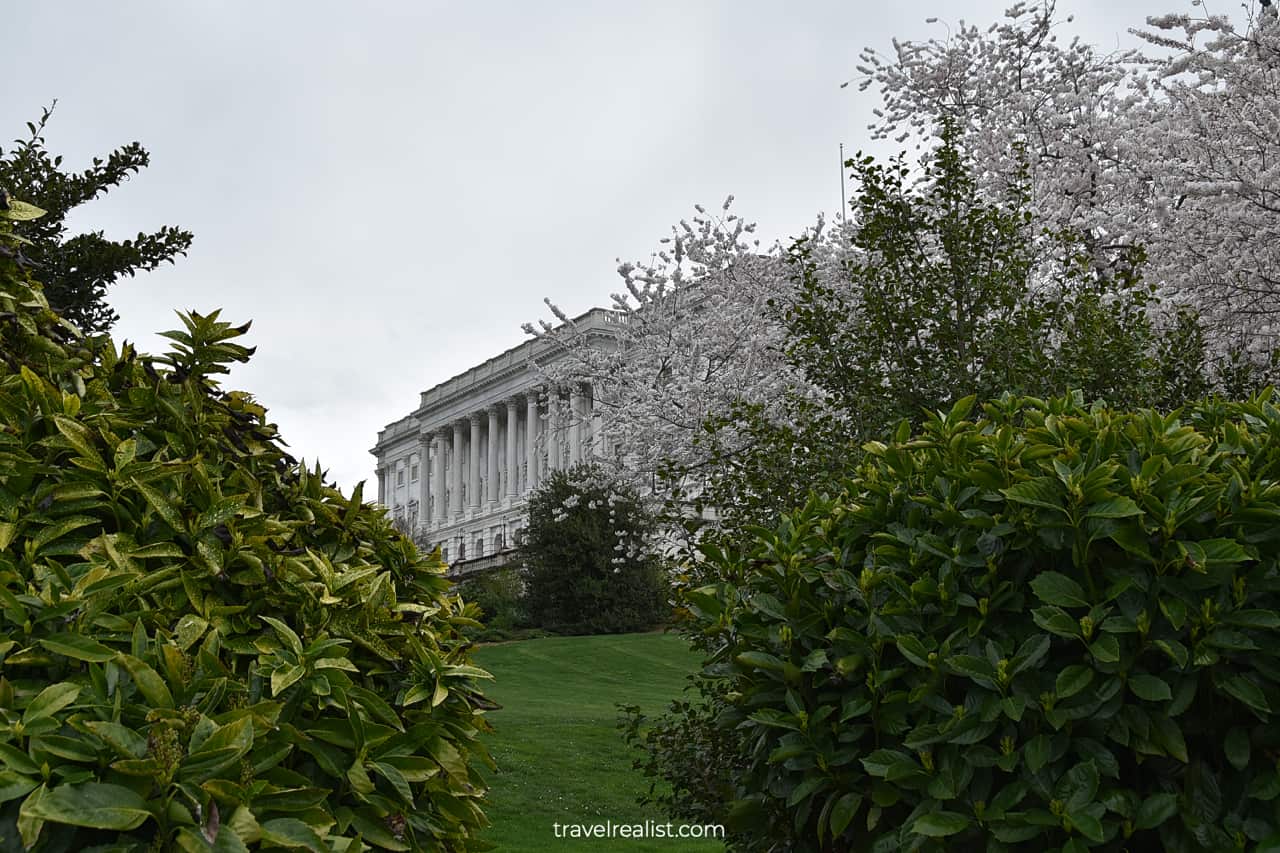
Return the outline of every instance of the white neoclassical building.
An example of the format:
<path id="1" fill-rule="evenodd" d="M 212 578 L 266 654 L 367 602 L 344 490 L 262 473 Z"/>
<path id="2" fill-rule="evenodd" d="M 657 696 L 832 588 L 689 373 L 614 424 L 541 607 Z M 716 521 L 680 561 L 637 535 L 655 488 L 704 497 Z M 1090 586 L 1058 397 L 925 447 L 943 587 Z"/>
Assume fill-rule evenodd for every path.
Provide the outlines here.
<path id="1" fill-rule="evenodd" d="M 556 357 L 555 343 L 533 338 L 421 393 L 417 409 L 382 429 L 371 452 L 377 459 L 378 500 L 421 545 L 441 548 L 445 560 L 457 564 L 489 556 L 510 547 L 525 522 L 526 496 L 552 470 L 565 468 L 590 456 L 611 451 L 590 387 L 547 388 L 535 365 Z M 573 320 L 577 327 L 602 346 L 616 345 L 619 314 L 599 307 Z"/>

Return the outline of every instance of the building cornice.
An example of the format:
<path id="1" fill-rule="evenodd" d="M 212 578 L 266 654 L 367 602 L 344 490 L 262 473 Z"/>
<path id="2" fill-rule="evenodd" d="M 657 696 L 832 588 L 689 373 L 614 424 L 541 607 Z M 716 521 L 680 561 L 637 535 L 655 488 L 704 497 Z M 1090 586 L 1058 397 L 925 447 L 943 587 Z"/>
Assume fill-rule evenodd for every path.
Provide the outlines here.
<path id="1" fill-rule="evenodd" d="M 506 398 L 526 393 L 511 389 L 512 381 L 523 376 L 532 377 L 538 385 L 536 365 L 540 359 L 555 361 L 559 345 L 540 336 L 511 347 L 495 356 L 420 393 L 419 406 L 409 415 L 389 424 L 378 433 L 377 443 L 369 452 L 378 457 L 423 431 L 432 432 L 447 426 L 451 420 L 468 417 L 472 408 L 480 410 L 502 403 Z M 593 308 L 569 322 L 590 342 L 606 342 L 618 339 L 618 327 L 626 321 L 626 316 L 617 311 L 601 308 Z M 466 412 L 449 410 L 464 401 L 469 401 Z M 547 334 L 554 334 L 565 329 L 563 324 Z"/>

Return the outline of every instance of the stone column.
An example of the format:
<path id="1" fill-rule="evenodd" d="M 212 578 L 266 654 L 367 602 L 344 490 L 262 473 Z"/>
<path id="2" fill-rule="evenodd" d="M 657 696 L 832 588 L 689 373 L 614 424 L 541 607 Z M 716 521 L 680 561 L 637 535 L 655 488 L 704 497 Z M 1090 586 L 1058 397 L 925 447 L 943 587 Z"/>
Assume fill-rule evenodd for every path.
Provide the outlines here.
<path id="1" fill-rule="evenodd" d="M 582 461 L 582 432 L 583 428 L 582 407 L 582 396 L 578 386 L 574 385 L 570 392 L 569 421 L 569 464 L 573 465 Z"/>
<path id="2" fill-rule="evenodd" d="M 431 433 L 422 430 L 417 436 L 417 521 L 424 529 L 431 525 Z"/>
<path id="3" fill-rule="evenodd" d="M 453 426 L 451 459 L 452 487 L 452 493 L 450 503 L 451 516 L 456 520 L 460 518 L 462 511 L 461 495 L 462 491 L 462 465 L 463 427 L 461 422 L 455 422 Z"/>
<path id="4" fill-rule="evenodd" d="M 547 396 L 547 422 L 545 434 L 548 451 L 547 467 L 548 472 L 558 470 L 561 466 L 561 411 L 559 394 L 556 390 L 550 389 Z"/>
<path id="5" fill-rule="evenodd" d="M 518 496 L 519 478 L 517 451 L 518 414 L 516 398 L 512 397 L 505 400 L 507 417 L 506 430 L 506 464 L 507 472 L 506 497 L 509 501 L 514 499 Z"/>
<path id="6" fill-rule="evenodd" d="M 486 498 L 490 504 L 495 504 L 501 497 L 499 486 L 499 454 L 498 450 L 499 440 L 499 414 L 498 405 L 489 407 L 488 414 L 487 463 L 487 491 Z"/>
<path id="7" fill-rule="evenodd" d="M 468 505 L 473 509 L 477 509 L 481 506 L 480 491 L 480 436 L 481 420 L 479 412 L 474 412 L 469 416 L 470 428 L 468 493 Z"/>
<path id="8" fill-rule="evenodd" d="M 434 472 L 435 482 L 433 488 L 436 500 L 434 519 L 437 526 L 442 526 L 446 523 L 447 515 L 445 467 L 447 451 L 446 449 L 448 437 L 446 430 L 441 430 L 433 437 L 436 451 Z"/>
<path id="9" fill-rule="evenodd" d="M 537 486 L 539 471 L 539 457 L 537 449 L 537 438 L 539 421 L 538 406 L 538 393 L 536 389 L 531 389 L 526 395 L 526 440 L 525 445 L 526 467 L 525 492 L 531 491 Z"/>
<path id="10" fill-rule="evenodd" d="M 375 470 L 378 483 L 378 504 L 386 506 L 387 478 L 387 469 L 385 465 L 379 465 Z"/>

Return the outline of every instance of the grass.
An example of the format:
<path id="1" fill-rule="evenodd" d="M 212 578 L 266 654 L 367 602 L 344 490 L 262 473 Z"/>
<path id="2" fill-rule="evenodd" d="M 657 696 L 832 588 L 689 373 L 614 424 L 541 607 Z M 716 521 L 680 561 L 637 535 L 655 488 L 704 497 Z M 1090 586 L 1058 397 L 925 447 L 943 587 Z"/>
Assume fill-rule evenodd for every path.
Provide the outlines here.
<path id="1" fill-rule="evenodd" d="M 570 824 L 668 822 L 666 815 L 653 808 L 640 808 L 635 799 L 649 787 L 646 779 L 631 767 L 633 758 L 617 730 L 617 703 L 636 703 L 647 713 L 657 712 L 680 693 L 698 661 L 679 637 L 654 633 L 610 636 L 545 638 L 484 647 L 476 651 L 476 662 L 496 676 L 486 693 L 504 707 L 488 715 L 497 732 L 486 739 L 499 769 L 488 775 L 491 789 L 486 810 L 493 824 L 484 837 L 503 851 L 658 851 L 690 851 L 694 853 L 720 853 L 721 843 L 678 839 L 582 838 L 555 837 L 553 823 Z"/>

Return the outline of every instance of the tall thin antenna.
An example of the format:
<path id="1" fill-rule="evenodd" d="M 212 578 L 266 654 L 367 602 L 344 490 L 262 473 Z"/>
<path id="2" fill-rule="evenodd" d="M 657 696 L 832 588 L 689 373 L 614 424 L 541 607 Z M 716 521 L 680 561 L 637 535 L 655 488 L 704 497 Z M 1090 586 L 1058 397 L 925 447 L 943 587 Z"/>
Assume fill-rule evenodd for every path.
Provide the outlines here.
<path id="1" fill-rule="evenodd" d="M 840 163 L 840 177 L 841 199 L 841 220 L 842 226 L 846 224 L 845 216 L 847 206 L 845 188 L 845 160 L 843 150 L 843 143 L 839 143 Z"/>

